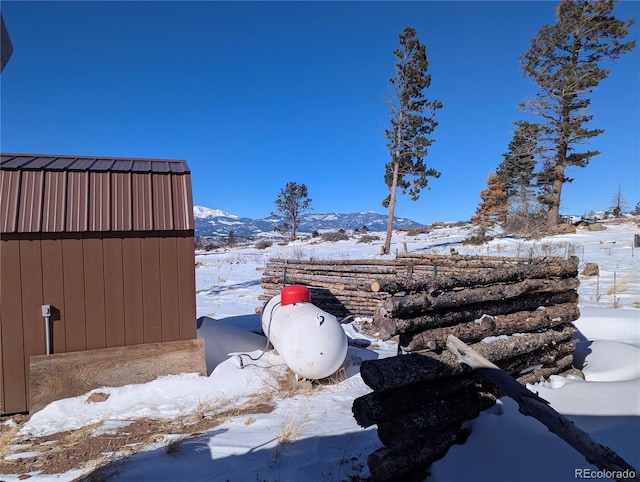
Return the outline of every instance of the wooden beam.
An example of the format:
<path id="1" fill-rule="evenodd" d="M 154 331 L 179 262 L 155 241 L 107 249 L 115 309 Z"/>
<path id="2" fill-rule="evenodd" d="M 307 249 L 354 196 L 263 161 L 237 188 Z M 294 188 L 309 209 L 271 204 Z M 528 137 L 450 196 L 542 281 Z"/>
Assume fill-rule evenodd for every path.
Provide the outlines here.
<path id="1" fill-rule="evenodd" d="M 518 403 L 520 412 L 525 415 L 533 417 L 542 423 L 551 431 L 583 455 L 588 462 L 609 473 L 614 480 L 621 481 L 640 481 L 639 472 L 611 449 L 596 442 L 586 433 L 569 420 L 549 406 L 548 402 L 524 387 L 508 374 L 453 335 L 449 335 L 447 339 L 447 349 L 457 356 L 459 361 L 475 369 L 484 377 Z"/>
<path id="2" fill-rule="evenodd" d="M 188 340 L 146 344 L 48 355 L 32 356 L 30 360 L 30 413 L 34 413 L 53 401 L 80 395 L 99 387 L 108 386 L 114 387 L 151 381 L 163 375 L 186 373 L 198 373 L 206 377 L 206 364 L 203 339 Z"/>

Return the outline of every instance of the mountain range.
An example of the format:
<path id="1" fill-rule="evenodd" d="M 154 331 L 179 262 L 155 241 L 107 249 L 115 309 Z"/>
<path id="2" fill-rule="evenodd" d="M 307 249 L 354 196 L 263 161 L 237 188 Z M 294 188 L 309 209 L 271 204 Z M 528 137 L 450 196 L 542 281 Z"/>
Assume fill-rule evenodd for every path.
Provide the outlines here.
<path id="1" fill-rule="evenodd" d="M 231 230 L 236 236 L 250 237 L 273 236 L 275 227 L 287 222 L 285 218 L 274 216 L 258 219 L 237 216 L 217 209 L 212 209 L 201 206 L 194 206 L 195 235 L 209 237 L 227 236 Z M 361 212 L 359 213 L 306 213 L 301 215 L 298 224 L 298 233 L 303 234 L 310 234 L 314 231 L 323 232 L 343 229 L 350 231 L 357 229 L 361 230 L 365 226 L 370 231 L 382 231 L 386 230 L 387 215 L 371 212 Z M 394 218 L 394 228 L 406 228 L 423 226 L 421 224 L 406 218 Z"/>

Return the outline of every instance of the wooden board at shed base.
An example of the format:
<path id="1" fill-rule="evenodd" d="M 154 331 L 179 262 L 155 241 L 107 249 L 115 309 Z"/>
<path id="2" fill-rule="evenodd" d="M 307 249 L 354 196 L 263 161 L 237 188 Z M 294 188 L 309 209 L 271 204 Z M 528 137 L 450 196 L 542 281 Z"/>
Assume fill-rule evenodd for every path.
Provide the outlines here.
<path id="1" fill-rule="evenodd" d="M 149 382 L 163 375 L 171 375 L 183 373 L 198 373 L 206 377 L 206 364 L 203 339 L 156 343 L 47 355 L 31 356 L 30 361 L 30 414 L 34 413 L 53 401 L 81 395 L 96 388 L 108 386 L 112 387 Z"/>

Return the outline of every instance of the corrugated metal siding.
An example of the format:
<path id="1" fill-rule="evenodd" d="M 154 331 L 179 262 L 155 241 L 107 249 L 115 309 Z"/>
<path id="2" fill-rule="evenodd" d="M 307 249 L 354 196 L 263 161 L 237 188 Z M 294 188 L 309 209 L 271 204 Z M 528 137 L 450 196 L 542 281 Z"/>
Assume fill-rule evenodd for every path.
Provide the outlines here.
<path id="1" fill-rule="evenodd" d="M 22 175 L 20 186 L 20 201 L 18 213 L 18 232 L 39 232 L 41 225 L 42 206 L 43 180 L 44 176 L 42 171 L 24 171 Z"/>
<path id="2" fill-rule="evenodd" d="M 111 206 L 110 199 L 111 195 L 110 180 L 110 176 L 95 172 L 89 172 L 90 191 L 92 194 L 89 198 L 89 231 L 110 231 L 111 226 L 110 219 L 111 221 L 110 210 Z"/>
<path id="3" fill-rule="evenodd" d="M 67 177 L 67 184 L 66 221 L 67 219 L 65 232 L 82 232 L 88 230 L 88 209 L 89 193 L 88 172 L 84 171 L 70 171 L 66 173 Z"/>
<path id="4" fill-rule="evenodd" d="M 166 175 L 152 175 L 153 185 L 153 224 L 156 230 L 174 230 L 173 216 L 172 193 L 171 178 Z"/>
<path id="5" fill-rule="evenodd" d="M 125 172 L 112 173 L 111 180 L 111 200 L 112 230 L 117 231 L 130 231 L 133 229 L 132 216 L 132 196 L 131 173 Z"/>
<path id="6" fill-rule="evenodd" d="M 181 175 L 179 176 L 172 176 L 174 224 L 175 230 L 189 230 L 194 229 L 193 204 L 190 178 L 186 176 Z"/>
<path id="7" fill-rule="evenodd" d="M 62 173 L 54 171 L 45 171 L 45 179 L 43 205 L 43 215 L 42 232 L 63 232 L 65 228 L 66 191 L 67 182 L 66 184 L 67 177 Z"/>
<path id="8" fill-rule="evenodd" d="M 17 154 L 1 154 L 0 159 L 0 202 L 3 207 L 0 217 L 0 227 L 3 233 L 24 232 L 82 232 L 194 230 L 190 173 L 185 161 L 141 159 L 103 158 Z"/>
<path id="9" fill-rule="evenodd" d="M 153 230 L 152 215 L 151 176 L 143 174 L 133 173 L 132 177 L 133 223 L 133 229 L 137 231 L 144 231 Z"/>
<path id="10" fill-rule="evenodd" d="M 3 233 L 15 232 L 17 228 L 17 224 L 19 200 L 20 178 L 20 172 L 14 171 L 0 171 L 0 206 L 3 206 L 0 210 L 0 228 Z"/>

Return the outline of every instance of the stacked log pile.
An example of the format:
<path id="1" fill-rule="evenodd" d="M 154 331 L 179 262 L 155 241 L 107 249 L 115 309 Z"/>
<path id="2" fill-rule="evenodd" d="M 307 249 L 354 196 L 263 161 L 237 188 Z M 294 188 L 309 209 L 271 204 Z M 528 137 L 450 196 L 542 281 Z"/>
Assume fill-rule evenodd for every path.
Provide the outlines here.
<path id="1" fill-rule="evenodd" d="M 384 359 L 364 361 L 361 366 L 362 379 L 374 391 L 353 401 L 353 415 L 362 427 L 378 425 L 378 435 L 384 446 L 369 456 L 368 463 L 373 480 L 406 479 L 408 472 L 423 470 L 446 453 L 450 445 L 463 442 L 468 432 L 465 422 L 493 404 L 501 394 L 446 350 L 446 337 L 453 334 L 522 383 L 530 383 L 570 369 L 576 342 L 572 322 L 578 318 L 578 258 L 544 258 L 530 259 L 518 258 L 400 254 L 393 260 L 298 261 L 271 259 L 265 269 L 262 281 L 266 300 L 277 293 L 286 284 L 303 284 L 311 287 L 313 303 L 338 317 L 353 314 L 370 316 L 372 329 L 382 338 L 398 337 L 402 355 Z"/>
<path id="2" fill-rule="evenodd" d="M 576 330 L 571 323 L 579 317 L 577 289 L 577 259 L 544 258 L 531 263 L 512 263 L 499 269 L 483 266 L 477 270 L 452 272 L 435 278 L 416 280 L 403 285 L 403 289 L 385 299 L 374 313 L 374 325 L 385 337 L 399 335 L 400 344 L 406 354 L 386 359 L 364 361 L 361 366 L 362 380 L 374 391 L 354 401 L 353 412 L 356 420 L 363 428 L 377 424 L 379 437 L 384 446 L 368 456 L 368 465 L 374 480 L 405 479 L 410 472 L 424 470 L 433 462 L 444 455 L 451 445 L 463 442 L 468 432 L 463 423 L 491 405 L 500 394 L 495 388 L 480 381 L 475 373 L 446 350 L 446 336 L 452 334 L 470 344 L 472 348 L 510 374 L 523 385 L 571 369 L 576 341 L 573 336 Z M 385 289 L 396 290 L 382 284 Z"/>
<path id="3" fill-rule="evenodd" d="M 312 302 L 318 307 L 339 317 L 350 315 L 372 316 L 376 308 L 390 295 L 378 289 L 377 281 L 391 281 L 397 278 L 401 269 L 395 260 L 298 260 L 271 258 L 264 269 L 261 283 L 264 293 L 259 299 L 265 301 L 278 294 L 285 285 L 294 284 L 306 285 L 310 289 Z"/>
<path id="4" fill-rule="evenodd" d="M 473 260 L 478 266 L 473 269 L 461 269 L 426 278 L 414 279 L 402 285 L 398 283 L 382 284 L 380 289 L 392 292 L 377 308 L 374 314 L 374 325 L 384 339 L 398 334 L 400 346 L 406 351 L 439 350 L 444 349 L 447 335 L 452 334 L 467 343 L 473 343 L 487 337 L 543 330 L 570 323 L 579 317 L 577 288 L 579 284 L 577 277 L 578 257 L 565 258 L 540 258 L 527 262 L 510 262 L 481 259 Z"/>
<path id="5" fill-rule="evenodd" d="M 481 411 L 490 407 L 501 394 L 496 388 L 480 380 L 479 376 L 467 366 L 459 363 L 454 355 L 445 350 L 416 352 L 384 359 L 363 361 L 360 372 L 363 380 L 374 391 L 354 400 L 353 414 L 358 424 L 365 428 L 377 424 L 378 436 L 384 446 L 369 455 L 368 465 L 374 481 L 407 480 L 408 474 L 423 471 L 432 463 L 442 457 L 452 445 L 464 442 L 468 433 L 465 421 L 475 418 Z M 502 337 L 490 342 L 480 341 L 470 346 L 495 363 L 523 384 L 535 382 L 544 377 L 567 370 L 571 367 L 576 341 L 573 337 L 576 329 L 569 323 L 542 331 Z"/>

